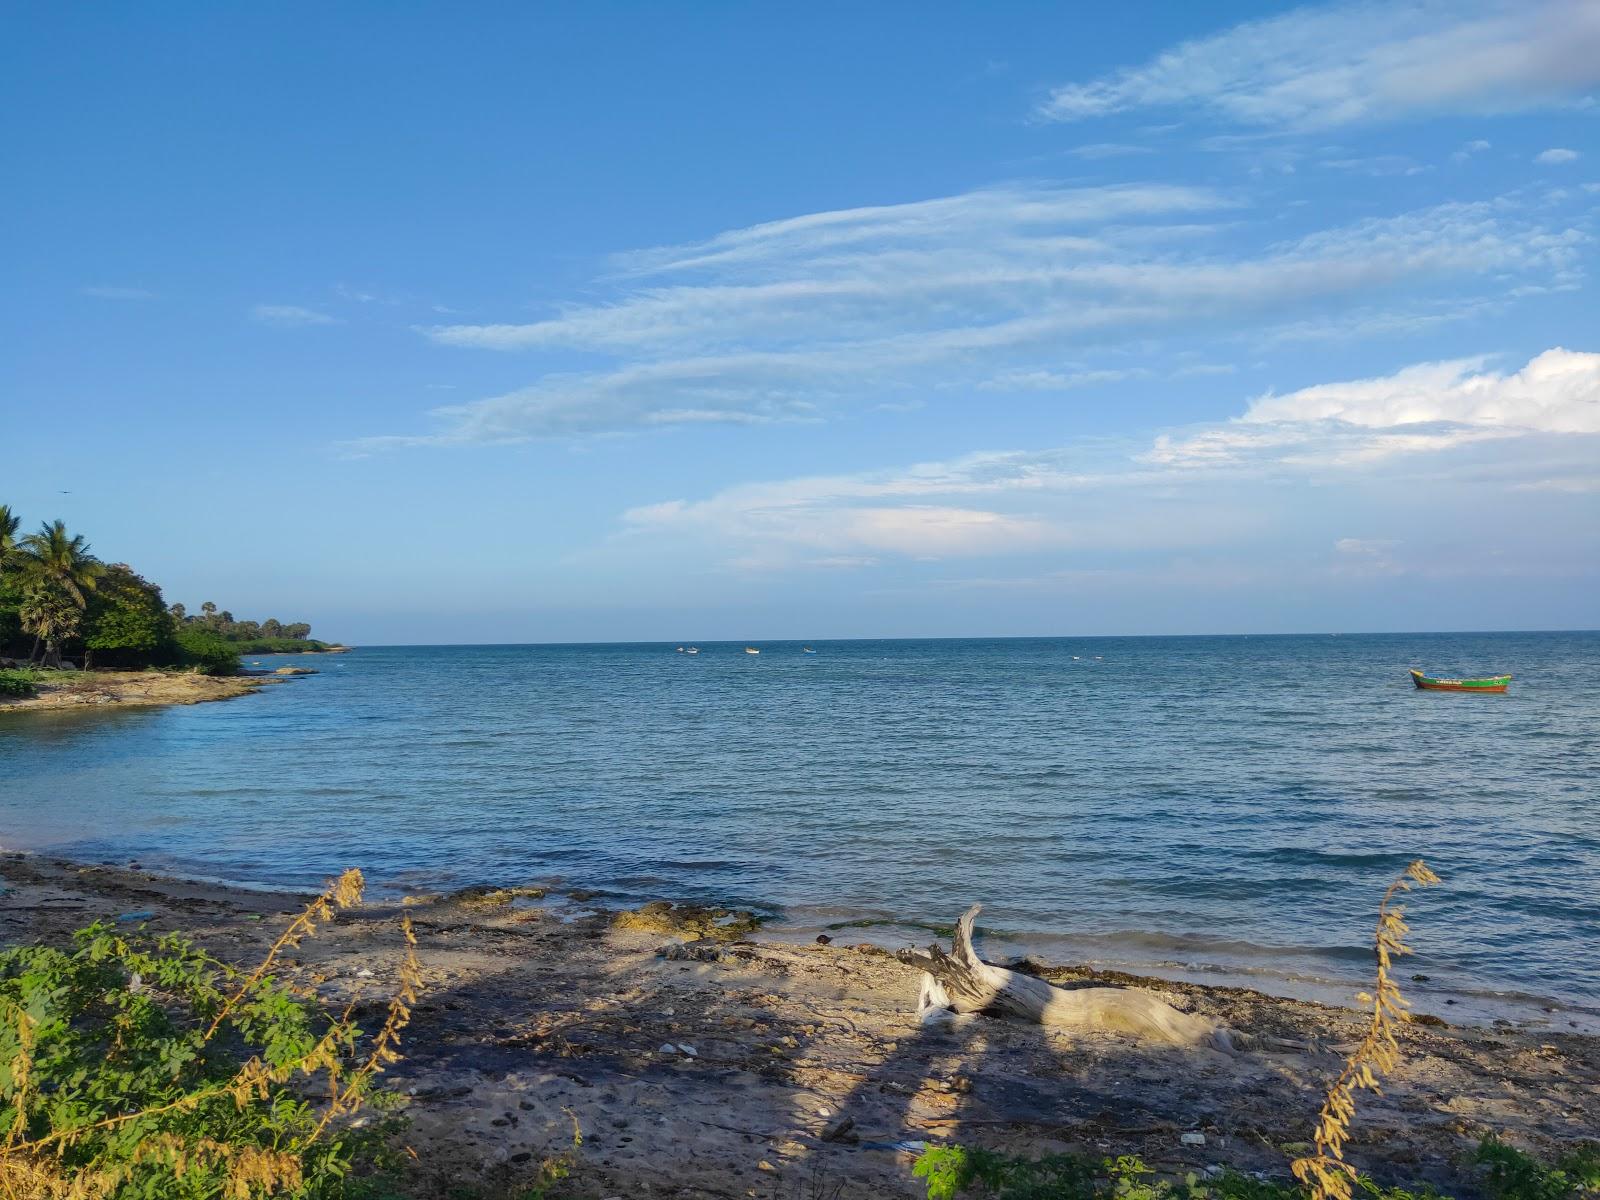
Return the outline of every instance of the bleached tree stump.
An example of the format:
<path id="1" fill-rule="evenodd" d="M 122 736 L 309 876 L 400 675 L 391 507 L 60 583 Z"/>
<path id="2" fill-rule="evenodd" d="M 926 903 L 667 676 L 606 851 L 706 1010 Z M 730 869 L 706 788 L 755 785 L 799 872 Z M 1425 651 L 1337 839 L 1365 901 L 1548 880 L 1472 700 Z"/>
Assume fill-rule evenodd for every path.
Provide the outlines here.
<path id="1" fill-rule="evenodd" d="M 972 945 L 972 926 L 982 906 L 973 904 L 958 921 L 950 955 L 934 943 L 926 956 L 910 950 L 899 952 L 900 960 L 924 969 L 919 1010 L 949 1008 L 958 1013 L 987 1013 L 1068 1029 L 1121 1033 L 1178 1046 L 1207 1047 L 1232 1053 L 1241 1035 L 1206 1017 L 1184 1013 L 1143 990 L 1114 987 L 1061 988 L 1037 978 L 986 963 L 978 957 Z"/>

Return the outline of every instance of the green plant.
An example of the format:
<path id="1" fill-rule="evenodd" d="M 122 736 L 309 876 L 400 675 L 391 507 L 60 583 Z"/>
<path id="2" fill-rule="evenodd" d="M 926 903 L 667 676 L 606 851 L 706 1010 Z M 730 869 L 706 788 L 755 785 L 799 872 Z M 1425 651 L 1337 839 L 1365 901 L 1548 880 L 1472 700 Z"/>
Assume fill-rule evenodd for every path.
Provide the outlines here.
<path id="1" fill-rule="evenodd" d="M 1309 1188 L 1296 1182 L 1264 1179 L 1230 1170 L 1169 1180 L 1157 1174 L 1135 1155 L 1095 1160 L 1070 1154 L 1058 1154 L 1035 1160 L 1016 1158 L 983 1149 L 951 1145 L 931 1147 L 918 1158 L 913 1173 L 926 1180 L 928 1200 L 948 1200 L 967 1192 L 1002 1200 L 1308 1200 Z M 1414 1189 L 1384 1188 L 1363 1175 L 1353 1182 L 1367 1200 L 1445 1200 L 1427 1185 Z M 1532 1197 L 1507 1197 L 1503 1200 L 1536 1200 Z"/>
<path id="2" fill-rule="evenodd" d="M 1477 1163 L 1487 1168 L 1485 1179 L 1487 1191 L 1498 1200 L 1569 1200 L 1600 1195 L 1600 1142 L 1585 1143 L 1548 1165 L 1490 1135 L 1481 1142 L 1476 1155 Z"/>
<path id="3" fill-rule="evenodd" d="M 204 674 L 223 675 L 237 673 L 240 664 L 239 655 L 235 646 L 208 630 L 191 626 L 186 626 L 178 630 L 176 637 L 181 663 Z"/>
<path id="4" fill-rule="evenodd" d="M 175 659 L 174 624 L 159 589 L 124 565 L 117 564 L 107 567 L 94 592 L 88 599 L 83 631 L 84 647 L 98 666 L 131 667 L 171 662 Z"/>
<path id="5" fill-rule="evenodd" d="M 386 1184 L 388 1121 L 358 1125 L 352 1119 L 362 1106 L 389 1107 L 374 1080 L 392 1061 L 420 979 L 409 922 L 403 924 L 406 948 L 398 986 L 378 1033 L 367 1037 L 346 1011 L 329 1013 L 305 991 L 272 973 L 280 952 L 316 931 L 316 923 L 360 901 L 362 876 L 346 872 L 292 922 L 253 971 L 245 972 L 219 962 L 178 935 L 125 937 L 104 923 L 79 931 L 71 952 L 35 945 L 0 952 L 0 1195 L 7 1200 L 94 1200 L 135 1196 L 156 1200 L 243 1200 L 268 1193 L 304 1200 L 344 1200 L 381 1194 Z"/>
<path id="6" fill-rule="evenodd" d="M 36 686 L 40 678 L 40 673 L 29 669 L 0 669 L 0 696 L 26 697 L 36 694 Z"/>

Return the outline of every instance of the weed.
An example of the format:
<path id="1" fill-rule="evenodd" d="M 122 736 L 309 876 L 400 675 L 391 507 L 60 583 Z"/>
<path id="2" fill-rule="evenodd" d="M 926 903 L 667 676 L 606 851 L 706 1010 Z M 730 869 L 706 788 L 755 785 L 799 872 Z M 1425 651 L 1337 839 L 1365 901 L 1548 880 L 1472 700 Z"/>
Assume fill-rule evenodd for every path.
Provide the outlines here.
<path id="1" fill-rule="evenodd" d="M 277 1192 L 308 1200 L 334 1200 L 382 1194 L 393 1159 L 387 1147 L 393 1099 L 375 1088 L 376 1076 L 399 1056 L 396 1047 L 421 978 L 408 922 L 398 988 L 379 1033 L 368 1039 L 346 1011 L 333 1015 L 271 970 L 280 953 L 362 896 L 361 873 L 351 870 L 334 881 L 292 921 L 255 969 L 246 973 L 219 962 L 179 935 L 125 937 L 103 922 L 77 932 L 71 952 L 36 945 L 0 952 L 0 1196 L 7 1200 L 99 1200 L 114 1196 L 237 1200 Z M 373 1106 L 377 1120 L 354 1119 L 364 1104 Z"/>
<path id="2" fill-rule="evenodd" d="M 1399 1048 L 1395 1033 L 1398 1024 L 1408 1019 L 1407 1004 L 1391 974 L 1394 959 L 1412 952 L 1402 941 L 1408 931 L 1402 906 L 1395 903 L 1397 897 L 1415 886 L 1431 886 L 1441 881 L 1420 859 L 1412 862 L 1385 892 L 1380 904 L 1375 939 L 1377 966 L 1375 992 L 1358 997 L 1372 1008 L 1365 1035 L 1328 1091 L 1319 1115 L 1314 1137 L 1315 1153 L 1291 1162 L 1293 1175 L 1308 1185 L 1313 1200 L 1351 1200 L 1356 1171 L 1343 1160 L 1343 1149 L 1355 1111 L 1355 1093 L 1360 1087 L 1378 1093 L 1378 1077 L 1393 1070 L 1399 1063 Z"/>
<path id="3" fill-rule="evenodd" d="M 1588 1142 L 1562 1156 L 1552 1165 L 1548 1165 L 1490 1135 L 1481 1142 L 1476 1155 L 1476 1162 L 1487 1168 L 1485 1180 L 1487 1190 L 1497 1200 L 1572 1200 L 1600 1195 L 1600 1142 Z"/>

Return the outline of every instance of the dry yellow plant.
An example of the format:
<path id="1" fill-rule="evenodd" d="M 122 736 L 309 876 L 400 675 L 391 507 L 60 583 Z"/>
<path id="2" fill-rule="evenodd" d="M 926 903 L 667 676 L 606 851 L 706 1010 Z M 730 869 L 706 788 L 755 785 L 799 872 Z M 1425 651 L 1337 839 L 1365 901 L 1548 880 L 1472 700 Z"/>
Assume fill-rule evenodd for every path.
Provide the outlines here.
<path id="1" fill-rule="evenodd" d="M 1350 1200 L 1356 1172 L 1343 1158 L 1343 1149 L 1355 1111 L 1355 1092 L 1361 1088 L 1379 1093 L 1379 1077 L 1393 1070 L 1399 1064 L 1400 1050 L 1395 1031 L 1399 1024 L 1409 1020 L 1409 1005 L 1391 975 L 1394 959 L 1412 952 L 1403 940 L 1409 930 L 1397 898 L 1414 887 L 1438 885 L 1440 878 L 1421 859 L 1412 862 L 1385 892 L 1380 903 L 1375 942 L 1377 966 L 1375 992 L 1357 997 L 1372 1008 L 1364 1038 L 1349 1056 L 1342 1071 L 1330 1087 L 1319 1115 L 1314 1137 L 1315 1153 L 1291 1162 L 1292 1174 L 1310 1189 L 1312 1200 Z"/>

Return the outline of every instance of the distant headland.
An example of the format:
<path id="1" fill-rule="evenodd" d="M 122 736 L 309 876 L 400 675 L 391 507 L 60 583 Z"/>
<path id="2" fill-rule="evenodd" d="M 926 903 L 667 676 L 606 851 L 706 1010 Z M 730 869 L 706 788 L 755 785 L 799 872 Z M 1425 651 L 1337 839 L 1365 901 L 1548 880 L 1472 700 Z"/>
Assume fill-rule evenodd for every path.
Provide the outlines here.
<path id="1" fill-rule="evenodd" d="M 311 638 L 309 622 L 239 620 L 209 600 L 193 615 L 181 603 L 167 604 L 160 588 L 125 563 L 108 563 L 94 555 L 82 534 L 71 534 L 61 520 L 43 523 L 35 533 L 19 534 L 21 519 L 8 505 L 0 504 L 0 707 L 46 708 L 109 703 L 190 703 L 245 694 L 261 686 L 263 673 L 241 674 L 242 655 L 338 653 L 349 647 Z"/>

